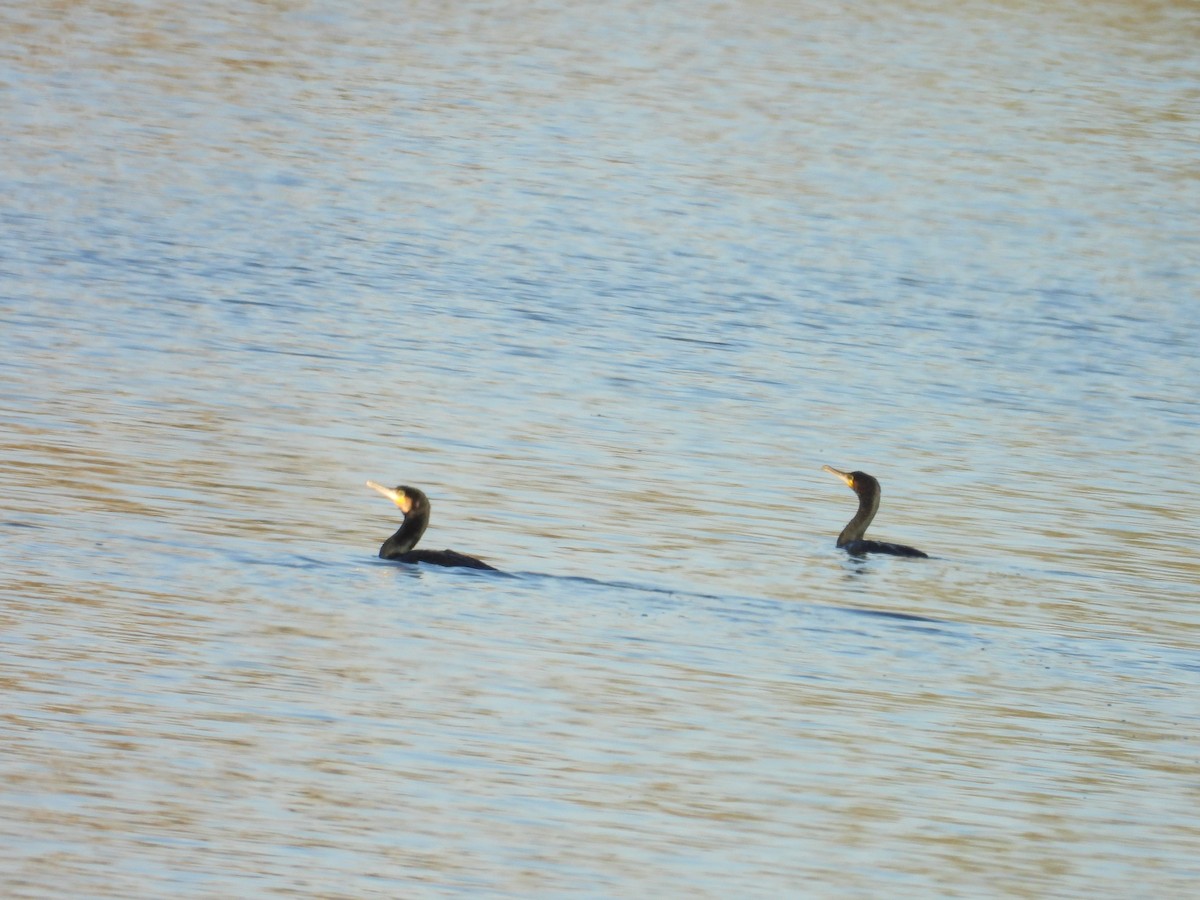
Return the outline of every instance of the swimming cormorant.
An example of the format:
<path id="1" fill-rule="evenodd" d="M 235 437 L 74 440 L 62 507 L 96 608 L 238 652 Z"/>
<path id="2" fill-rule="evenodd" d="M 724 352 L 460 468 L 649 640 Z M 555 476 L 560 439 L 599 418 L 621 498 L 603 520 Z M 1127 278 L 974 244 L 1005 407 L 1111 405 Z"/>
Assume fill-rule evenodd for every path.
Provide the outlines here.
<path id="1" fill-rule="evenodd" d="M 402 485 L 392 489 L 369 480 L 365 484 L 396 504 L 404 515 L 404 521 L 398 530 L 384 542 L 379 551 L 379 556 L 384 559 L 407 563 L 426 563 L 450 567 L 462 567 L 496 571 L 495 568 L 480 560 L 452 550 L 418 550 L 414 549 L 429 524 L 430 514 L 430 502 L 424 493 L 416 488 Z"/>
<path id="2" fill-rule="evenodd" d="M 837 540 L 837 547 L 845 550 L 852 555 L 858 556 L 868 553 L 881 553 L 909 557 L 929 558 L 927 554 L 909 546 L 863 539 L 864 534 L 875 516 L 879 506 L 881 494 L 879 482 L 873 477 L 860 471 L 844 472 L 825 464 L 822 469 L 838 477 L 855 492 L 859 499 L 859 510 L 842 531 Z"/>

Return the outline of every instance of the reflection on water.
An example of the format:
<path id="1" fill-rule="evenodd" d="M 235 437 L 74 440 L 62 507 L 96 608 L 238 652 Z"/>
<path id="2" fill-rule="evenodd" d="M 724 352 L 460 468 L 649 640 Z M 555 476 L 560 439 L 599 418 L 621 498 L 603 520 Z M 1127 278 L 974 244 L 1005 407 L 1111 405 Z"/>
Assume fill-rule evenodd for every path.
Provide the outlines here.
<path id="1" fill-rule="evenodd" d="M 0 170 L 0 391 L 3 683 L 0 883 L 8 896 L 306 893 L 334 896 L 555 893 L 777 896 L 802 889 L 830 894 L 1186 894 L 1196 877 L 1197 580 L 1197 345 L 1196 20 L 1184 6 L 1035 9 L 872 7 L 525 7 L 331 8 L 225 3 L 215 8 L 15 7 L 0 13 L 0 72 L 9 140 Z M 423 545 L 480 555 L 514 576 L 390 566 L 373 556 L 398 519 L 360 489 L 368 476 L 421 485 L 436 509 Z M 870 536 L 921 546 L 934 560 L 847 559 L 832 547 L 855 502 L 820 466 L 871 471 L 885 496 Z"/>

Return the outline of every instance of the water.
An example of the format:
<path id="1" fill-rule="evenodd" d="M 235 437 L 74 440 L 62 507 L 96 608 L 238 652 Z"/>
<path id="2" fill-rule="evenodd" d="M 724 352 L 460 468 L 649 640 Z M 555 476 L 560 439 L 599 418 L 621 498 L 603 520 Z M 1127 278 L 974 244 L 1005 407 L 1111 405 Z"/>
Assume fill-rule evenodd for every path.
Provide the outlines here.
<path id="1" fill-rule="evenodd" d="M 525 896 L 1188 896 L 1200 874 L 1197 482 L 1200 188 L 1197 175 L 1200 19 L 1190 4 L 1057 6 L 736 4 L 266 5 L 15 6 L 1 11 L 0 454 L 0 673 L 7 703 L 0 719 L 0 883 L 6 896 Z M 421 485 L 435 505 L 426 545 L 477 553 L 508 575 L 402 568 L 373 556 L 397 519 L 364 480 Z M 855 501 L 822 464 L 875 473 L 885 494 L 872 537 L 920 546 L 933 560 L 847 559 L 832 546 Z"/>

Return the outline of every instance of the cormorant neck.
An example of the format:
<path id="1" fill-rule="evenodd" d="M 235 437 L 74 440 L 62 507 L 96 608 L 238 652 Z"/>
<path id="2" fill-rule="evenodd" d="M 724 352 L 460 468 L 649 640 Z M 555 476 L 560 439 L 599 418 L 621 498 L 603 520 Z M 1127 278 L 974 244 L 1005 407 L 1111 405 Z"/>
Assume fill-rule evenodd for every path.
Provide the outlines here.
<path id="1" fill-rule="evenodd" d="M 380 549 L 379 556 L 383 558 L 391 558 L 411 551 L 418 543 L 429 523 L 429 510 L 412 510 L 406 517 L 398 530 L 384 542 Z"/>
<path id="2" fill-rule="evenodd" d="M 874 487 L 859 494 L 859 507 L 857 513 L 842 531 L 837 540 L 837 546 L 842 547 L 854 541 L 861 540 L 876 514 L 879 506 L 881 493 L 878 488 Z"/>

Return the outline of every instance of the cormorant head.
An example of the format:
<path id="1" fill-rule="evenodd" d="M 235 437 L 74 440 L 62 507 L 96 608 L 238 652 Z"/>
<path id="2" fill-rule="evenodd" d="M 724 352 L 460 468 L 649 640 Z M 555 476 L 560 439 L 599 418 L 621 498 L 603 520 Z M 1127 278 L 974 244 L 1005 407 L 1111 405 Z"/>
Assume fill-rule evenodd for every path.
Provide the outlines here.
<path id="1" fill-rule="evenodd" d="M 836 469 L 826 464 L 822 469 L 838 477 L 860 497 L 866 494 L 879 493 L 879 483 L 874 477 L 861 471 L 845 472 Z"/>
<path id="2" fill-rule="evenodd" d="M 366 485 L 394 502 L 406 517 L 415 511 L 419 513 L 429 510 L 429 502 L 425 494 L 419 489 L 410 486 L 402 485 L 392 488 L 385 487 L 376 482 L 368 480 Z"/>

